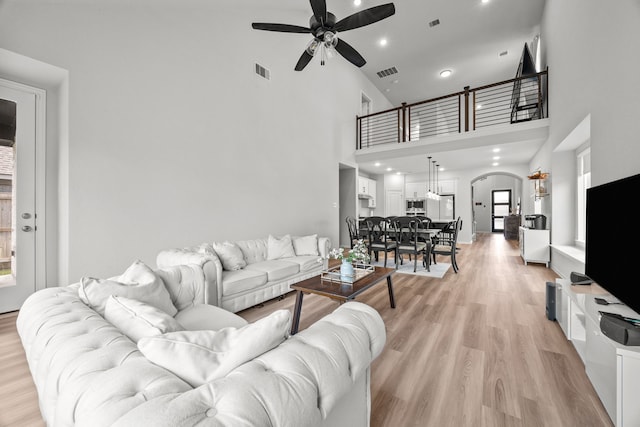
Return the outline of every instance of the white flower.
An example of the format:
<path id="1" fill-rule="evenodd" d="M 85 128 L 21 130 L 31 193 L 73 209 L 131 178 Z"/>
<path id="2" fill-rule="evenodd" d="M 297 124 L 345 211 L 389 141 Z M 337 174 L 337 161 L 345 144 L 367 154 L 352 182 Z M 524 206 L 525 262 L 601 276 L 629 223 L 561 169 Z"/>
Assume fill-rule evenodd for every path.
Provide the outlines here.
<path id="1" fill-rule="evenodd" d="M 359 262 L 369 262 L 370 258 L 369 252 L 364 240 L 360 239 L 356 243 L 353 248 L 348 251 L 348 255 L 344 256 L 344 249 L 340 248 L 332 248 L 327 256 L 330 258 L 343 260 L 344 258 L 350 262 L 358 261 Z"/>

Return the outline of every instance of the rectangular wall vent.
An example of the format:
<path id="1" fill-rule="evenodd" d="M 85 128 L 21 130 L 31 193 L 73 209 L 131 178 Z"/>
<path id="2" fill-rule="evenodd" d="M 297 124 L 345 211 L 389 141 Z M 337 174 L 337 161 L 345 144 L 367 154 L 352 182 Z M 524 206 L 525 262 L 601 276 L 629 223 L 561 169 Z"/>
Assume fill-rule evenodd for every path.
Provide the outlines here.
<path id="1" fill-rule="evenodd" d="M 435 20 L 429 22 L 429 27 L 433 27 L 439 25 L 440 23 L 439 19 L 435 19 Z"/>
<path id="2" fill-rule="evenodd" d="M 257 63 L 255 65 L 255 72 L 260 76 L 268 80 L 270 80 L 270 70 L 269 70 Z"/>
<path id="3" fill-rule="evenodd" d="M 377 72 L 378 77 L 381 78 L 389 76 L 398 73 L 396 67 L 393 67 Z"/>

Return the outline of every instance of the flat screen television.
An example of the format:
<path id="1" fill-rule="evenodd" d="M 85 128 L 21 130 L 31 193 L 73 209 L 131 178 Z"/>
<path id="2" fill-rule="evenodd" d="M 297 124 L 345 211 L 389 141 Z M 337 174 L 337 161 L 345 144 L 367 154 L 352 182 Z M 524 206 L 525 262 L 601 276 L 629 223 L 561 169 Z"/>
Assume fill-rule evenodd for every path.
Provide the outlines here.
<path id="1" fill-rule="evenodd" d="M 640 243 L 640 227 L 637 223 L 636 218 L 638 200 L 636 198 L 640 192 L 640 174 L 588 188 L 587 190 L 586 209 L 585 274 L 599 285 L 634 311 L 640 314 L 640 299 L 637 295 L 640 288 L 640 252 L 638 248 Z"/>

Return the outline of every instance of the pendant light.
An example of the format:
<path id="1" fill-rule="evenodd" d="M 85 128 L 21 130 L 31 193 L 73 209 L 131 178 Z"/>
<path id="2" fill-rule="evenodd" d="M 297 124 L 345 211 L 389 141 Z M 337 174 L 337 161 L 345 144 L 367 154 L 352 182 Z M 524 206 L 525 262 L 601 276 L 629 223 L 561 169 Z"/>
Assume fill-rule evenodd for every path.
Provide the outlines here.
<path id="1" fill-rule="evenodd" d="M 427 188 L 427 194 L 426 192 L 427 198 L 430 198 L 431 190 L 431 186 L 430 188 L 431 182 L 431 156 L 428 156 L 428 164 L 427 162 L 428 167 L 428 171 Z"/>
<path id="2" fill-rule="evenodd" d="M 438 189 L 437 190 L 438 185 L 436 175 L 437 177 L 437 168 L 435 160 L 431 160 L 433 156 L 428 156 L 428 180 L 427 195 L 427 199 L 436 200 L 440 200 Z M 433 176 L 433 180 L 435 184 L 435 191 L 431 191 L 432 175 L 431 171 L 432 163 L 434 169 Z"/>

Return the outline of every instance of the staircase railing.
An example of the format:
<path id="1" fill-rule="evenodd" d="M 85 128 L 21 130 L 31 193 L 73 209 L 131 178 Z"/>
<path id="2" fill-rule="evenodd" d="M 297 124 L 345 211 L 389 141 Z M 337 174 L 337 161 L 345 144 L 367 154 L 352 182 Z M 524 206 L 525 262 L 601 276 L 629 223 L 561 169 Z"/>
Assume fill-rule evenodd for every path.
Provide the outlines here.
<path id="1" fill-rule="evenodd" d="M 356 149 L 368 148 L 385 144 L 410 142 L 429 137 L 461 133 L 501 124 L 513 124 L 548 117 L 548 107 L 546 112 L 548 69 L 540 72 L 475 88 L 465 87 L 463 91 L 435 98 L 410 104 L 405 103 L 401 106 L 356 118 L 357 140 Z"/>

